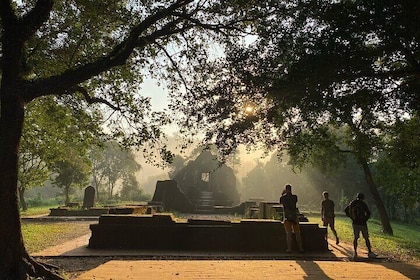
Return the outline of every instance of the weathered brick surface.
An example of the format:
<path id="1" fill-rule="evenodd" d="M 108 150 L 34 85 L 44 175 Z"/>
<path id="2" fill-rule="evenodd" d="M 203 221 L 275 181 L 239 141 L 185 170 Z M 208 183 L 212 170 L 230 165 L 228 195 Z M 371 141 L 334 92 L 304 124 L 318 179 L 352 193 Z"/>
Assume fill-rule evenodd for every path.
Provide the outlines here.
<path id="1" fill-rule="evenodd" d="M 203 220 L 195 220 L 191 219 L 187 222 L 180 222 L 174 221 L 171 215 L 157 214 L 153 215 L 104 215 L 100 217 L 98 224 L 91 224 L 92 235 L 89 241 L 89 248 L 98 249 L 124 249 L 171 250 L 187 250 L 241 252 L 277 252 L 286 250 L 286 236 L 282 222 L 275 220 L 260 219 L 256 220 L 243 220 L 239 222 Z M 325 238 L 326 229 L 313 223 L 301 223 L 302 240 L 305 251 L 310 252 L 320 252 L 327 251 L 328 247 Z"/>
<path id="2" fill-rule="evenodd" d="M 203 279 L 213 279 L 217 280 L 226 279 L 233 280 L 242 279 L 250 279 L 254 280 L 263 279 L 380 279 L 420 279 L 420 266 L 398 263 L 341 262 L 333 261 L 282 260 L 249 260 L 245 261 L 237 260 L 216 261 L 212 260 L 196 261 L 150 260 L 138 260 L 136 261 L 110 261 L 98 267 L 79 276 L 76 280 L 108 279 L 106 280 L 133 279 L 181 279 L 185 280 L 192 279 L 196 280 Z"/>

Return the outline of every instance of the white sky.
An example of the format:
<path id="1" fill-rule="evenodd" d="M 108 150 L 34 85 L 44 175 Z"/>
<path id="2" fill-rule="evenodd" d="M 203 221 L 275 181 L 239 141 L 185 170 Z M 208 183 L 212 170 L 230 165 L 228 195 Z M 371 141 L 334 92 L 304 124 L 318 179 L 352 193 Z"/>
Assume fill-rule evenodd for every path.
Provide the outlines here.
<path id="1" fill-rule="evenodd" d="M 163 86 L 158 86 L 158 82 L 155 80 L 150 78 L 146 78 L 143 83 L 142 86 L 142 90 L 140 91 L 141 95 L 152 98 L 151 99 L 152 109 L 155 111 L 161 111 L 166 110 L 169 103 L 168 96 L 168 94 L 166 90 Z"/>

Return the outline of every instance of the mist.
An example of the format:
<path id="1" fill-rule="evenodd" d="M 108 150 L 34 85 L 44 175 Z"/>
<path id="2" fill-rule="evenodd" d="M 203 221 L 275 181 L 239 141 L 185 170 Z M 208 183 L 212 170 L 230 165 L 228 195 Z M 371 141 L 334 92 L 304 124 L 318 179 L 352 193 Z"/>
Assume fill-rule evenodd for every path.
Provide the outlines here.
<path id="1" fill-rule="evenodd" d="M 292 184 L 292 192 L 298 196 L 298 208 L 308 210 L 319 210 L 323 191 L 328 191 L 332 200 L 336 201 L 338 211 L 342 210 L 356 193 L 367 189 L 364 182 L 363 175 L 359 169 L 354 167 L 341 169 L 332 174 L 323 174 L 314 167 L 308 166 L 301 170 L 295 170 L 289 165 L 285 159 L 279 160 L 275 153 L 266 154 L 262 151 L 247 151 L 244 147 L 240 147 L 235 155 L 235 160 L 228 160 L 226 164 L 233 169 L 236 179 L 236 187 L 240 195 L 241 202 L 256 198 L 272 202 L 277 202 L 285 185 Z M 155 190 L 157 180 L 167 180 L 170 178 L 169 173 L 174 168 L 170 166 L 164 167 L 156 167 L 145 162 L 141 155 L 138 155 L 138 161 L 143 168 L 137 174 L 137 178 L 144 191 L 152 196 Z M 185 166 L 190 160 L 194 160 L 197 155 L 191 155 L 196 147 L 192 147 L 182 153 L 181 157 L 185 159 Z M 172 148 L 176 147 L 172 138 Z"/>

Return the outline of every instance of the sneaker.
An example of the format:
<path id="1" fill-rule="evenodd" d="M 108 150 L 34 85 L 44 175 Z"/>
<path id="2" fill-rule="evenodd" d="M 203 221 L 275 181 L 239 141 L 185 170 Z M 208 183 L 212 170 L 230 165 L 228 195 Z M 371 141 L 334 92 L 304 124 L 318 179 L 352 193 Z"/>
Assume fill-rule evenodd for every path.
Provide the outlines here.
<path id="1" fill-rule="evenodd" d="M 337 236 L 336 241 L 336 245 L 340 244 L 339 243 L 339 238 Z"/>
<path id="2" fill-rule="evenodd" d="M 376 258 L 378 255 L 373 252 L 369 252 L 368 255 L 369 258 Z"/>

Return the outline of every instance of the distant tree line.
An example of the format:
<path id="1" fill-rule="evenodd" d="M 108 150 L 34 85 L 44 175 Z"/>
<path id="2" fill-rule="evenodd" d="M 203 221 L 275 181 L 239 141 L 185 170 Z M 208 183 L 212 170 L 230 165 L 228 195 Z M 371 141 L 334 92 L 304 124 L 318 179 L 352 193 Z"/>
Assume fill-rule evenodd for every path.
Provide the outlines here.
<path id="1" fill-rule="evenodd" d="M 277 200 L 282 188 L 285 184 L 290 183 L 295 186 L 295 190 L 299 195 L 299 204 L 312 209 L 319 207 L 320 195 L 323 190 L 329 191 L 331 199 L 336 200 L 337 210 L 341 211 L 357 192 L 364 192 L 367 196 L 368 201 L 372 199 L 369 194 L 369 189 L 365 180 L 363 171 L 355 158 L 349 154 L 346 158 L 344 165 L 328 169 L 319 168 L 315 165 L 307 164 L 299 169 L 294 168 L 292 164 L 286 157 L 279 159 L 275 153 L 267 163 L 258 162 L 256 167 L 249 172 L 242 180 L 242 199 L 259 196 L 269 200 Z M 375 161 L 369 164 L 374 178 L 377 182 L 379 191 L 391 219 L 414 223 L 420 215 L 420 171 L 419 166 L 420 158 L 420 144 L 418 140 L 420 133 L 420 123 L 417 115 L 395 123 L 393 127 L 383 136 L 384 148 Z"/>
<path id="2" fill-rule="evenodd" d="M 116 200 L 141 201 L 150 198 L 142 190 L 135 174 L 142 168 L 137 162 L 133 151 L 121 147 L 115 142 L 106 140 L 101 134 L 98 124 L 98 120 L 74 108 L 69 108 L 55 102 L 50 98 L 44 98 L 32 103 L 26 112 L 27 116 L 25 122 L 20 150 L 19 173 L 18 181 L 19 185 L 19 199 L 22 210 L 26 210 L 25 191 L 35 187 L 41 187 L 47 182 L 62 189 L 64 204 L 68 204 L 76 190 L 81 189 L 91 184 L 95 187 L 97 200 L 102 202 Z"/>

